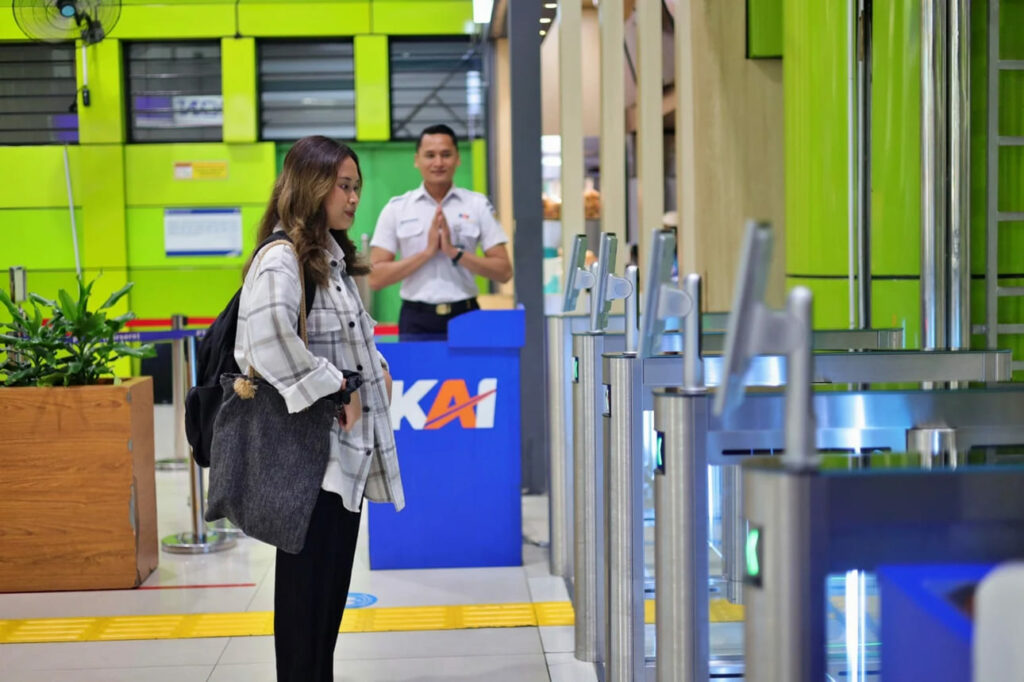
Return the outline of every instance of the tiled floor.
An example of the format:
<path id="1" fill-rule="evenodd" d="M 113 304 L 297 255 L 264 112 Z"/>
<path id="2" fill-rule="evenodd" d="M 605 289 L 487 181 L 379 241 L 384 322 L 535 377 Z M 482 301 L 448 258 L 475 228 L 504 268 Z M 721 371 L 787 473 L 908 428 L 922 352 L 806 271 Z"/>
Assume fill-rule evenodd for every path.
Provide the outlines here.
<path id="1" fill-rule="evenodd" d="M 335 680 L 349 682 L 415 682 L 487 680 L 491 682 L 587 682 L 597 679 L 593 666 L 574 659 L 572 627 L 525 627 L 487 629 L 343 634 L 339 639 L 335 657 Z M 30 644 L 0 644 L 0 678 L 6 682 L 255 682 L 275 680 L 273 642 L 270 636 L 139 641 Z M 272 610 L 273 549 L 245 537 L 234 548 L 221 553 L 195 556 L 161 553 L 160 566 L 143 586 L 161 588 L 202 585 L 237 585 L 226 587 L 0 595 L 0 619 L 114 615 L 267 611 Z M 376 596 L 376 607 L 546 601 L 569 601 L 561 579 L 549 576 L 544 543 L 547 537 L 547 499 L 524 496 L 524 566 L 511 568 L 380 571 L 369 571 L 365 527 L 360 539 L 351 591 Z M 189 530 L 188 472 L 157 472 L 158 519 L 161 536 Z M 157 407 L 157 443 L 167 443 L 166 428 L 169 407 Z"/>

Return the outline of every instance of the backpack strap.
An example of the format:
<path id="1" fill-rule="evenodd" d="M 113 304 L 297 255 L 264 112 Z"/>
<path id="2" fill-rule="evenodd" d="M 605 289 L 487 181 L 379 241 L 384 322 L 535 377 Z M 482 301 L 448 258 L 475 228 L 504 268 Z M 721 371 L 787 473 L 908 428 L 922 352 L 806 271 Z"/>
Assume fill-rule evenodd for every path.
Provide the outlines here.
<path id="1" fill-rule="evenodd" d="M 267 248 L 280 244 L 288 244 L 295 255 L 299 270 L 300 278 L 300 286 L 304 303 L 299 312 L 299 336 L 308 349 L 307 318 L 311 310 L 316 291 L 316 284 L 306 272 L 303 266 L 293 242 L 282 232 L 274 232 L 270 239 L 259 245 L 257 251 L 259 260 L 261 260 Z M 250 379 L 259 376 L 250 364 L 247 373 Z"/>

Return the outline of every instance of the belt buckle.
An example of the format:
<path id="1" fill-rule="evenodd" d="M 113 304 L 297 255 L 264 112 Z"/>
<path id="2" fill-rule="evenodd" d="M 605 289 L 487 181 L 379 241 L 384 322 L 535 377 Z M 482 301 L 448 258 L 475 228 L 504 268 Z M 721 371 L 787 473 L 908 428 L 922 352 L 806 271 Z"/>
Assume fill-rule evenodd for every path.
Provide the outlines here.
<path id="1" fill-rule="evenodd" d="M 452 312 L 452 308 L 451 304 L 447 303 L 443 303 L 441 304 L 437 304 L 435 309 L 437 315 L 447 315 Z"/>

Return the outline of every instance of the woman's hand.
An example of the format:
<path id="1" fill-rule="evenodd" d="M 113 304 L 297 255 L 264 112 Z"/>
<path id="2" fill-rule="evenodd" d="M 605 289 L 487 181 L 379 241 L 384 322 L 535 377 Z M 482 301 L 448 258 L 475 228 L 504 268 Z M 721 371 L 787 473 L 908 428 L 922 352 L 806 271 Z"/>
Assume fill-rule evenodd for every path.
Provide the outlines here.
<path id="1" fill-rule="evenodd" d="M 388 369 L 385 366 L 383 369 L 387 396 L 389 405 L 390 405 L 392 398 L 392 377 Z"/>
<path id="2" fill-rule="evenodd" d="M 349 432 L 353 429 L 356 423 L 362 417 L 362 405 L 360 396 L 358 390 L 351 394 L 349 403 L 344 405 L 342 410 L 339 414 L 338 423 L 344 431 Z"/>

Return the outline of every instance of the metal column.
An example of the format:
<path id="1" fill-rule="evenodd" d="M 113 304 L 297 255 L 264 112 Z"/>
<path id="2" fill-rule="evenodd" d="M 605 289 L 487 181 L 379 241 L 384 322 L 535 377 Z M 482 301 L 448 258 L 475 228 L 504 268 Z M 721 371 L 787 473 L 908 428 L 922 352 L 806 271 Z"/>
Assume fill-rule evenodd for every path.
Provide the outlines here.
<path id="1" fill-rule="evenodd" d="M 668 390 L 655 392 L 655 427 L 658 433 L 655 480 L 655 548 L 657 671 L 657 682 L 705 682 L 709 675 L 709 654 L 707 527 L 707 460 L 706 447 L 709 404 L 704 388 L 687 392 Z"/>
<path id="2" fill-rule="evenodd" d="M 946 264 L 947 260 L 947 163 L 946 159 L 947 139 L 947 27 L 948 23 L 947 0 L 921 0 L 921 40 L 922 44 L 921 81 L 921 318 L 922 348 L 928 350 L 945 348 L 947 344 L 946 326 L 947 298 Z"/>
<path id="3" fill-rule="evenodd" d="M 603 358 L 604 390 L 608 397 L 603 418 L 605 463 L 604 482 L 605 513 L 604 517 L 607 615 L 606 632 L 607 650 L 605 676 L 606 682 L 632 682 L 644 679 L 645 651 L 644 626 L 643 447 L 642 385 L 640 379 L 639 360 L 635 351 L 621 354 L 606 354 Z"/>
<path id="4" fill-rule="evenodd" d="M 970 0 L 949 0 L 948 31 L 950 52 L 949 63 L 949 181 L 948 189 L 949 211 L 949 294 L 948 347 L 952 349 L 970 349 L 971 322 L 970 193 L 971 189 L 970 150 L 971 139 L 970 108 Z"/>
<path id="5" fill-rule="evenodd" d="M 573 414 L 574 522 L 573 603 L 575 614 L 575 655 L 579 660 L 595 662 L 604 660 L 604 626 L 606 615 L 604 594 L 603 489 L 603 449 L 599 423 L 600 415 L 594 407 L 603 404 L 603 390 L 600 381 L 600 366 L 604 338 L 602 333 L 583 333 L 573 337 L 573 354 L 581 369 L 578 379 L 573 385 Z"/>
<path id="6" fill-rule="evenodd" d="M 515 224 L 514 259 L 516 268 L 515 287 L 516 300 L 526 309 L 526 340 L 521 352 L 520 375 L 522 386 L 544 386 L 544 365 L 535 359 L 544 357 L 544 305 L 542 267 L 542 207 L 539 198 L 542 192 L 541 174 L 540 49 L 540 38 L 537 27 L 541 9 L 539 0 L 518 0 L 507 4 L 507 24 L 509 40 L 511 101 L 516 103 L 511 112 L 511 139 L 515 140 L 512 165 L 513 213 Z M 535 493 L 546 491 L 547 483 L 545 416 L 545 395 L 536 391 L 523 391 L 521 401 L 522 483 L 525 490 Z"/>

